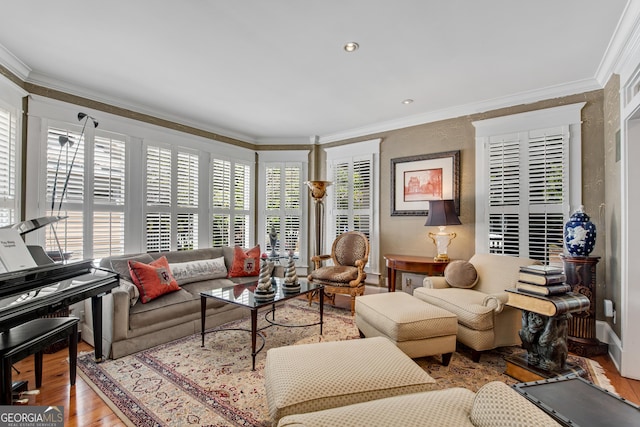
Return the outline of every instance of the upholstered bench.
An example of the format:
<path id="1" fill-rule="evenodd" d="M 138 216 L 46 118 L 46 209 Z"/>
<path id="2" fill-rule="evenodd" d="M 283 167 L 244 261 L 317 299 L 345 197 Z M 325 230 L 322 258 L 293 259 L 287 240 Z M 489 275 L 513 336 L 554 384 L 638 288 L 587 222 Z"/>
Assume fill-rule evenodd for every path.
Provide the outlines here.
<path id="1" fill-rule="evenodd" d="M 430 390 L 434 389 L 435 380 L 385 337 L 371 338 L 297 345 L 270 349 L 267 353 L 265 364 L 265 384 L 267 401 L 270 415 L 275 426 L 282 416 L 305 413 L 338 407 L 388 397 Z"/>
<path id="2" fill-rule="evenodd" d="M 356 299 L 356 324 L 362 335 L 368 337 L 383 336 L 388 338 L 410 357 L 414 358 L 442 354 L 442 364 L 447 366 L 456 347 L 456 336 L 458 327 L 457 316 L 446 310 L 432 305 L 403 292 L 392 292 L 361 296 Z"/>

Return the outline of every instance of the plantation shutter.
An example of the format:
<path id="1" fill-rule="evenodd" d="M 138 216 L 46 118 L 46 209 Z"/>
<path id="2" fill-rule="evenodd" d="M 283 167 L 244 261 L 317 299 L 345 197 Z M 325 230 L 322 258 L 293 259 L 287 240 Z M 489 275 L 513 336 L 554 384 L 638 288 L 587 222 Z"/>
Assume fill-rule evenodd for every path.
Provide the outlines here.
<path id="1" fill-rule="evenodd" d="M 488 148 L 489 164 L 489 232 L 490 252 L 515 256 L 519 255 L 519 242 L 520 226 L 519 221 L 520 211 L 520 150 L 518 134 L 495 137 L 491 137 Z"/>
<path id="2" fill-rule="evenodd" d="M 146 198 L 147 202 L 146 227 L 146 252 L 159 252 L 171 250 L 171 216 L 170 209 L 172 201 L 172 154 L 170 149 L 153 146 L 147 146 L 146 163 Z"/>
<path id="3" fill-rule="evenodd" d="M 486 151 L 488 157 L 489 215 L 489 252 L 507 255 L 528 257 L 548 264 L 553 256 L 562 251 L 564 214 L 569 209 L 568 194 L 568 144 L 569 138 L 567 126 L 490 137 Z"/>
<path id="4" fill-rule="evenodd" d="M 268 253 L 276 252 L 279 255 L 281 246 L 281 225 L 282 199 L 281 195 L 283 175 L 281 164 L 270 164 L 266 169 L 266 191 L 265 222 L 266 226 L 264 240 L 266 243 L 266 249 Z M 270 240 L 268 235 L 273 227 L 278 236 L 275 248 L 271 246 Z"/>
<path id="5" fill-rule="evenodd" d="M 16 132 L 16 119 L 12 113 L 0 107 L 0 226 L 8 225 L 16 222 L 16 144 L 15 138 Z"/>
<path id="6" fill-rule="evenodd" d="M 529 200 L 529 257 L 548 263 L 554 255 L 562 252 L 564 219 L 563 212 L 569 211 L 568 194 L 568 129 L 564 127 L 528 132 Z"/>
<path id="7" fill-rule="evenodd" d="M 60 127 L 49 127 L 47 133 L 47 187 L 46 194 L 48 215 L 60 215 L 68 217 L 55 224 L 55 234 L 50 226 L 45 229 L 46 250 L 55 252 L 59 251 L 58 242 L 66 257 L 73 259 L 85 259 L 84 199 L 85 165 L 85 137 L 81 133 L 81 128 L 71 124 L 67 129 Z M 66 142 L 61 145 L 60 136 L 66 138 Z"/>
<path id="8" fill-rule="evenodd" d="M 121 254 L 124 254 L 125 226 L 125 216 L 124 212 L 125 198 L 125 169 L 126 149 L 125 140 L 95 135 L 93 147 L 94 166 L 93 175 L 93 196 L 94 202 L 93 225 L 93 257 L 98 258 Z"/>
<path id="9" fill-rule="evenodd" d="M 147 173 L 146 185 L 147 204 L 151 206 L 171 206 L 171 174 L 172 170 L 171 163 L 171 150 L 152 146 L 147 147 L 147 163 L 146 167 Z"/>
<path id="10" fill-rule="evenodd" d="M 350 230 L 350 221 L 349 202 L 351 197 L 350 178 L 349 180 L 350 168 L 350 161 L 339 161 L 334 165 L 333 178 L 334 203 L 333 204 L 333 222 L 335 226 L 330 240 L 333 241 L 337 235 Z"/>
<path id="11" fill-rule="evenodd" d="M 250 188 L 251 184 L 251 177 L 250 168 L 247 164 L 236 163 L 234 169 L 234 237 L 233 241 L 235 245 L 248 247 L 250 243 L 250 210 L 251 206 L 250 197 L 251 193 Z"/>
<path id="12" fill-rule="evenodd" d="M 165 213 L 156 212 L 146 214 L 146 252 L 162 252 L 171 250 L 171 213 Z"/>
<path id="13" fill-rule="evenodd" d="M 245 163 L 213 158 L 212 163 L 212 209 L 213 213 L 212 224 L 212 244 L 214 248 L 225 245 L 237 245 L 245 247 L 249 247 L 251 236 L 251 169 L 250 165 Z"/>
<path id="14" fill-rule="evenodd" d="M 177 159 L 178 163 L 177 172 L 177 205 L 180 207 L 187 207 L 194 208 L 198 206 L 198 156 L 194 154 L 183 152 L 177 152 Z"/>
<path id="15" fill-rule="evenodd" d="M 264 239 L 268 253 L 272 250 L 268 234 L 273 226 L 278 236 L 275 251 L 279 256 L 287 256 L 291 250 L 299 260 L 300 252 L 300 236 L 302 224 L 302 204 L 301 200 L 302 174 L 302 164 L 297 162 L 287 162 L 283 163 L 269 163 L 265 168 L 266 173 L 265 222 Z"/>
<path id="16" fill-rule="evenodd" d="M 199 196 L 198 186 L 199 172 L 199 159 L 197 154 L 179 151 L 177 154 L 177 194 L 176 198 L 177 208 L 180 212 L 176 216 L 176 240 L 177 250 L 190 250 L 198 248 L 198 215 L 197 211 Z"/>
<path id="17" fill-rule="evenodd" d="M 333 182 L 333 200 L 331 216 L 334 227 L 331 234 L 331 242 L 338 235 L 346 231 L 360 231 L 370 238 L 372 228 L 373 206 L 371 193 L 373 174 L 373 155 L 366 155 L 345 159 L 337 160 L 331 164 L 331 174 Z"/>

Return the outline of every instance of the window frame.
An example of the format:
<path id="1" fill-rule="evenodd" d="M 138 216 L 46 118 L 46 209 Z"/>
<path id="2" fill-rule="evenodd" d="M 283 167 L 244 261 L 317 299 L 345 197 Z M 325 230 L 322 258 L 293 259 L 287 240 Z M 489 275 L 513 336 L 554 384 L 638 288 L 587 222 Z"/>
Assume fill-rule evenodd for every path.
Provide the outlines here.
<path id="1" fill-rule="evenodd" d="M 380 148 L 381 138 L 336 147 L 326 148 L 327 178 L 331 182 L 334 168 L 338 162 L 348 162 L 352 170 L 355 160 L 370 158 L 372 163 L 371 174 L 370 204 L 371 210 L 369 243 L 370 243 L 369 261 L 365 269 L 372 277 L 367 278 L 375 280 L 374 276 L 380 277 L 380 256 L 379 249 L 380 231 L 379 227 L 380 197 Z M 330 185 L 327 190 L 327 196 L 325 200 L 325 222 L 324 227 L 325 231 L 324 252 L 329 253 L 335 237 L 336 213 L 334 209 L 335 192 Z M 354 212 L 350 211 L 348 220 L 352 222 Z"/>
<path id="2" fill-rule="evenodd" d="M 12 174 L 14 183 L 13 193 L 13 197 L 2 197 L 0 201 L 0 208 L 13 210 L 12 215 L 16 222 L 22 220 L 22 213 L 23 207 L 22 200 L 23 188 L 22 175 L 23 143 L 22 139 L 23 121 L 23 97 L 28 96 L 28 92 L 16 85 L 5 77 L 0 74 L 0 107 L 14 117 L 15 121 L 14 144 L 14 161 Z"/>
<path id="3" fill-rule="evenodd" d="M 281 224 L 286 216 L 296 215 L 300 217 L 300 247 L 298 258 L 296 262 L 296 267 L 308 267 L 310 258 L 309 251 L 310 246 L 309 235 L 309 196 L 305 182 L 308 178 L 309 150 L 282 150 L 280 151 L 258 151 L 259 167 L 257 214 L 257 242 L 260 246 L 262 252 L 269 252 L 266 237 L 268 232 L 266 223 L 267 211 L 266 206 L 267 198 L 266 173 L 268 167 L 278 165 L 284 169 L 289 165 L 300 165 L 300 173 L 299 191 L 300 197 L 300 209 L 298 214 L 283 208 L 279 209 Z M 281 249 L 279 255 L 285 256 L 285 252 Z M 277 238 L 281 242 L 281 232 Z M 281 207 L 285 200 L 281 199 Z M 283 175 L 280 179 L 287 179 Z M 273 211 L 268 213 L 273 216 Z"/>

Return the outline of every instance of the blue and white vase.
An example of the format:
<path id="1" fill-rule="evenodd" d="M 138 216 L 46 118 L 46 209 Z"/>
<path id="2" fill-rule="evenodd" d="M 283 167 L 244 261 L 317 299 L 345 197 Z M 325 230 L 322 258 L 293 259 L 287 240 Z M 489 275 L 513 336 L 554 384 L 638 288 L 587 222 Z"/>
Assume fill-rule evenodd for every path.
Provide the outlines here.
<path id="1" fill-rule="evenodd" d="M 581 205 L 572 215 L 569 220 L 565 225 L 564 230 L 564 240 L 567 251 L 571 256 L 588 256 L 593 250 L 595 246 L 596 236 L 596 226 L 590 221 L 590 217 L 585 213 Z"/>

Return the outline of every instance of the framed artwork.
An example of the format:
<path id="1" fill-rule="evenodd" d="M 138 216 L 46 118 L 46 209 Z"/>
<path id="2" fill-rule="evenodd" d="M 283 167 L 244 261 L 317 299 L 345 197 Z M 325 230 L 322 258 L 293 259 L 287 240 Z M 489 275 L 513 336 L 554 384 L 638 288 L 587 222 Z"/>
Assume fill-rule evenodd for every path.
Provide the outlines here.
<path id="1" fill-rule="evenodd" d="M 391 216 L 424 216 L 428 215 L 429 201 L 434 200 L 453 199 L 456 207 L 456 213 L 460 214 L 459 178 L 460 170 L 460 150 L 446 152 L 413 156 L 391 159 Z"/>

